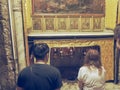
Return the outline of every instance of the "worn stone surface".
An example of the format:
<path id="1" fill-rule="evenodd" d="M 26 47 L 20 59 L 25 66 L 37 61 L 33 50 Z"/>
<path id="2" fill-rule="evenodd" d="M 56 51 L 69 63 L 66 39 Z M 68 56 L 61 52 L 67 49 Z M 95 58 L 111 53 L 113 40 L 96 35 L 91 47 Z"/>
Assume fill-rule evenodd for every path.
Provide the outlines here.
<path id="1" fill-rule="evenodd" d="M 15 84 L 15 72 L 14 74 L 15 68 L 12 67 L 14 67 L 14 63 L 12 51 L 11 35 L 10 30 L 9 16 L 7 15 L 9 15 L 8 12 L 9 14 L 8 9 L 8 5 L 7 0 L 1 0 L 0 3 L 0 90 L 14 90 Z"/>
<path id="2" fill-rule="evenodd" d="M 63 86 L 62 86 L 61 90 L 79 90 L 77 82 L 63 82 Z M 120 90 L 120 83 L 118 84 L 110 83 L 106 83 L 105 86 L 105 90 Z"/>

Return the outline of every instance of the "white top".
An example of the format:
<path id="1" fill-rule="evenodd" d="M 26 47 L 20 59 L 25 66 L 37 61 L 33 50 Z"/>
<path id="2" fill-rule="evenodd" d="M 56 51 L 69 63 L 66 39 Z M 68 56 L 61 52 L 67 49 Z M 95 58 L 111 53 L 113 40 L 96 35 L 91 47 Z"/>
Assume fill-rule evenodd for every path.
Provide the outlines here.
<path id="1" fill-rule="evenodd" d="M 102 73 L 103 74 L 99 75 L 99 72 L 97 68 L 93 66 L 89 66 L 91 67 L 89 69 L 87 66 L 83 66 L 79 69 L 78 76 L 77 78 L 79 78 L 77 79 L 83 82 L 84 84 L 83 90 L 105 90 L 104 83 L 105 85 L 105 70 L 102 66 Z"/>

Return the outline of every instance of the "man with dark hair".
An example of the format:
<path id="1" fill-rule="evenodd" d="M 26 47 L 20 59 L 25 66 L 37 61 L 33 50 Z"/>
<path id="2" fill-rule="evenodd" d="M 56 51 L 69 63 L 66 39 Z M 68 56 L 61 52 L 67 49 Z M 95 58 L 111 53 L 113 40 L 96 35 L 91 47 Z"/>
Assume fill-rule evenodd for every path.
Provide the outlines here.
<path id="1" fill-rule="evenodd" d="M 54 67 L 47 64 L 46 64 L 48 61 L 48 56 L 49 48 L 47 44 L 43 43 L 38 43 L 40 44 L 35 44 L 33 50 L 33 54 L 36 59 L 36 63 L 29 66 L 23 69 L 19 74 L 17 82 L 17 90 L 60 90 L 61 86 L 62 86 L 62 82 L 60 73 L 57 68 Z"/>

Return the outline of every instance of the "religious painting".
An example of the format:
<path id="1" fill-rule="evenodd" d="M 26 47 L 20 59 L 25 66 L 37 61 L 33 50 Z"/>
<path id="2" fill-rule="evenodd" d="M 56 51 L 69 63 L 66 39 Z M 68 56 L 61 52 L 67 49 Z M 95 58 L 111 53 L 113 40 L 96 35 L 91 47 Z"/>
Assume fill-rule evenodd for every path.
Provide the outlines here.
<path id="1" fill-rule="evenodd" d="M 41 20 L 41 19 L 36 18 L 32 20 L 33 26 L 33 30 L 41 30 L 42 29 Z"/>
<path id="2" fill-rule="evenodd" d="M 56 14 L 74 14 L 72 13 L 77 14 L 104 14 L 105 10 L 105 0 L 32 0 L 32 6 L 33 14 L 51 14 L 49 13 Z"/>
<path id="3" fill-rule="evenodd" d="M 67 24 L 66 26 L 67 23 L 66 18 L 58 18 L 58 30 L 66 30 Z"/>
<path id="4" fill-rule="evenodd" d="M 54 30 L 54 18 L 45 18 L 46 28 L 46 30 Z"/>
<path id="5" fill-rule="evenodd" d="M 98 31 L 102 29 L 101 26 L 101 18 L 93 18 L 93 29 L 97 31 Z"/>
<path id="6" fill-rule="evenodd" d="M 78 30 L 79 29 L 78 26 L 79 22 L 79 18 L 70 18 L 70 30 Z"/>
<path id="7" fill-rule="evenodd" d="M 81 27 L 82 31 L 90 31 L 90 18 L 82 18 L 81 21 Z"/>

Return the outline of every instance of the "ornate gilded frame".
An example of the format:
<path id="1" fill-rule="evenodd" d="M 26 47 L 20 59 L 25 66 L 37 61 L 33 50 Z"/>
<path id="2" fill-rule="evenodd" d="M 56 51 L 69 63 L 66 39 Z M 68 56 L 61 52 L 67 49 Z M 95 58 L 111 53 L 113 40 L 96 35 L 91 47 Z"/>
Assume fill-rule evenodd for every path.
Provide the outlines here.
<path id="1" fill-rule="evenodd" d="M 76 32 L 97 31 L 102 31 L 104 29 L 104 25 L 105 7 L 105 0 L 31 0 L 32 2 L 32 20 L 33 26 L 32 30 L 36 31 L 49 32 Z"/>

